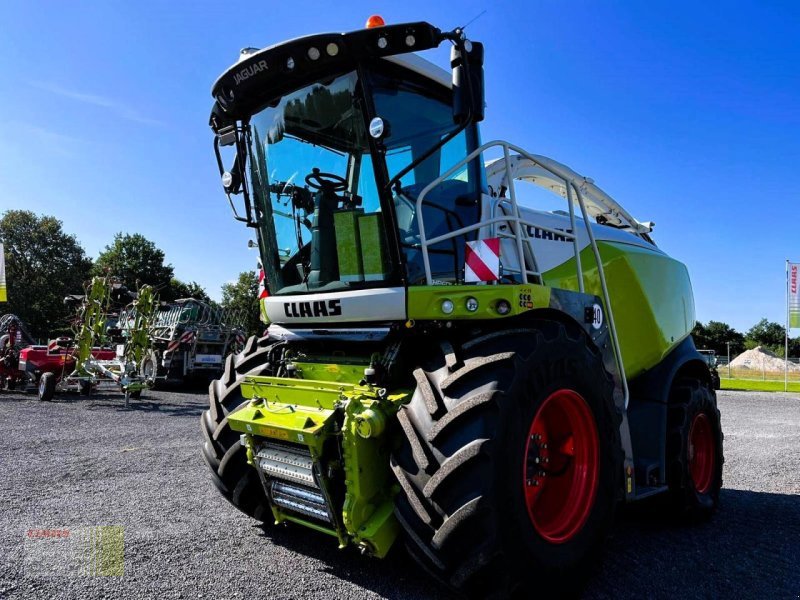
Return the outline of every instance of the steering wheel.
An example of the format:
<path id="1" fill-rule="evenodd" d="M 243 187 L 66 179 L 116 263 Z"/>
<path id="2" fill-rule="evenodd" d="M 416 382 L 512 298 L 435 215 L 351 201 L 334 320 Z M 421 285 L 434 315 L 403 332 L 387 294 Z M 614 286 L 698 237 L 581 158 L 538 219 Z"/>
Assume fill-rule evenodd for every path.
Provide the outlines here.
<path id="1" fill-rule="evenodd" d="M 324 190 L 332 192 L 338 192 L 346 190 L 348 186 L 347 180 L 344 178 L 335 174 L 322 172 L 317 168 L 313 168 L 312 173 L 305 177 L 305 182 L 311 189 L 318 190 Z"/>

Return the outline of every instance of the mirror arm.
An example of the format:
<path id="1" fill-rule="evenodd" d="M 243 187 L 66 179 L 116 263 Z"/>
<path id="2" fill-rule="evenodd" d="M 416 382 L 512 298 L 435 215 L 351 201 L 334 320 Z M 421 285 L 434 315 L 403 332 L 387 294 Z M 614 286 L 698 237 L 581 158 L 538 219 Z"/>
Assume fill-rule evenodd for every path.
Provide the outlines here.
<path id="1" fill-rule="evenodd" d="M 241 192 L 243 196 L 245 212 L 245 216 L 241 216 L 238 212 L 231 196 L 232 194 L 226 190 L 225 193 L 235 220 L 245 223 L 249 227 L 257 227 L 257 223 L 252 219 L 252 208 L 250 200 L 249 191 L 247 187 L 246 178 L 236 175 L 240 178 L 241 184 Z M 225 173 L 225 169 L 220 150 L 219 135 L 215 135 L 214 140 L 214 149 L 220 177 Z M 237 156 L 234 167 L 241 171 L 241 167 L 235 166 L 245 164 L 241 158 L 245 153 L 241 146 L 239 136 L 237 132 L 236 141 Z"/>
<path id="2" fill-rule="evenodd" d="M 246 216 L 245 222 L 248 228 L 258 228 L 258 220 L 253 217 L 253 209 L 247 183 L 248 179 L 244 173 L 247 163 L 247 148 L 250 143 L 250 128 L 248 123 L 243 125 L 241 136 L 237 136 L 237 161 L 241 184 Z M 244 144 L 242 144 L 242 137 L 246 138 Z"/>

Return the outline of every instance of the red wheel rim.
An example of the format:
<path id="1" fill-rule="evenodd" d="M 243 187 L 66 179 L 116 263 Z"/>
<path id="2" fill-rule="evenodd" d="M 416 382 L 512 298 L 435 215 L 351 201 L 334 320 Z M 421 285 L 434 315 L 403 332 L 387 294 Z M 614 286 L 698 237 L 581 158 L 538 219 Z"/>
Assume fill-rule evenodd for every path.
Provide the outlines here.
<path id="1" fill-rule="evenodd" d="M 705 413 L 698 413 L 693 419 L 689 434 L 688 447 L 688 456 L 689 472 L 697 492 L 701 494 L 708 492 L 712 484 L 715 461 L 715 453 L 713 432 L 710 421 Z"/>
<path id="2" fill-rule="evenodd" d="M 526 442 L 523 469 L 524 497 L 529 518 L 538 534 L 550 543 L 564 543 L 573 538 L 583 527 L 594 505 L 599 477 L 599 445 L 597 429 L 592 411 L 582 396 L 573 390 L 561 389 L 551 394 L 538 409 L 530 426 Z"/>

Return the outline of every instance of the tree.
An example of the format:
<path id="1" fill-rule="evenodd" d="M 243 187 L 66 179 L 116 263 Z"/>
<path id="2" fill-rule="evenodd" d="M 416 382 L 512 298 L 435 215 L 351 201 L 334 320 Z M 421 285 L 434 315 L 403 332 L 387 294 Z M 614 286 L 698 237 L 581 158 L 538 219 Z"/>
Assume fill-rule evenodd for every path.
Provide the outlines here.
<path id="1" fill-rule="evenodd" d="M 745 340 L 743 335 L 725 323 L 711 320 L 705 327 L 702 323 L 697 322 L 692 332 L 697 349 L 714 349 L 718 355 L 726 356 L 728 351 L 727 344 L 730 341 L 730 350 L 732 357 L 738 354 L 745 350 Z"/>
<path id="2" fill-rule="evenodd" d="M 5 245 L 6 274 L 8 289 L 8 305 L 2 309 L 15 314 L 25 322 L 34 337 L 45 339 L 70 330 L 67 321 L 73 311 L 62 302 L 67 294 L 80 294 L 91 270 L 92 262 L 74 236 L 63 231 L 62 222 L 51 216 L 38 216 L 32 212 L 23 210 L 8 210 L 0 219 L 0 237 Z"/>
<path id="3" fill-rule="evenodd" d="M 758 346 L 764 346 L 779 356 L 783 356 L 784 352 L 785 337 L 786 331 L 784 327 L 778 323 L 769 321 L 765 318 L 763 318 L 747 332 L 746 337 L 749 346 L 753 347 Z"/>
<path id="4" fill-rule="evenodd" d="M 171 301 L 183 298 L 192 298 L 206 302 L 213 303 L 203 287 L 195 281 L 188 282 L 184 282 L 176 278 L 172 278 L 169 285 L 160 294 L 160 299 L 166 301 Z"/>
<path id="5" fill-rule="evenodd" d="M 117 233 L 111 245 L 107 246 L 104 251 L 100 253 L 93 269 L 94 274 L 99 275 L 107 274 L 120 278 L 129 289 L 135 290 L 142 285 L 147 284 L 153 287 L 160 292 L 168 288 L 173 277 L 173 268 L 171 264 L 164 264 L 165 256 L 163 251 L 157 248 L 155 244 L 140 234 L 127 234 Z"/>
<path id="6" fill-rule="evenodd" d="M 258 277 L 254 271 L 246 271 L 240 273 L 235 283 L 227 283 L 222 286 L 222 307 L 226 309 L 241 310 L 245 319 L 245 329 L 248 336 L 259 334 L 264 330 L 264 325 L 260 320 L 260 312 L 258 298 Z"/>

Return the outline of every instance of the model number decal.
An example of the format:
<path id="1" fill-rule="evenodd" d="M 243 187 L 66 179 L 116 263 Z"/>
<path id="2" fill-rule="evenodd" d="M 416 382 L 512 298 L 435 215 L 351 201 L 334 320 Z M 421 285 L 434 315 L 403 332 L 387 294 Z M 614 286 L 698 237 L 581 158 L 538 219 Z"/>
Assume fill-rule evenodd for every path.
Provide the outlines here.
<path id="1" fill-rule="evenodd" d="M 287 302 L 283 304 L 285 316 L 289 318 L 318 317 L 338 316 L 342 315 L 341 300 L 335 298 L 334 300 L 320 301 Z"/>
<path id="2" fill-rule="evenodd" d="M 264 427 L 259 427 L 259 433 L 264 436 L 276 439 L 289 440 L 290 436 L 288 431 L 278 429 L 274 428 Z"/>

